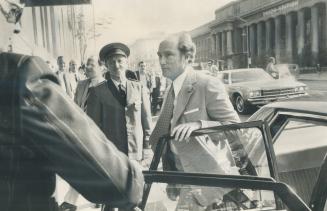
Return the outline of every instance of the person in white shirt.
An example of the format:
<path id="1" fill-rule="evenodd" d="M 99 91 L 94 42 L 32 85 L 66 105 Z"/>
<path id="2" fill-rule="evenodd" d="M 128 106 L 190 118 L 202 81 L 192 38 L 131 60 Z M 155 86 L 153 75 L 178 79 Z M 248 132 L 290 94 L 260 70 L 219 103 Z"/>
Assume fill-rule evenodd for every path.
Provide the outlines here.
<path id="1" fill-rule="evenodd" d="M 68 80 L 69 78 L 71 88 L 69 89 L 71 89 L 73 94 L 75 94 L 77 84 L 78 80 L 78 77 L 76 69 L 76 62 L 73 60 L 72 59 L 69 63 L 69 67 L 67 75 L 68 75 Z"/>
<path id="2" fill-rule="evenodd" d="M 73 98 L 73 92 L 70 80 L 66 69 L 65 68 L 65 62 L 63 56 L 59 56 L 57 59 L 58 70 L 56 71 L 56 75 L 58 76 L 60 84 L 63 90 L 72 98 Z"/>

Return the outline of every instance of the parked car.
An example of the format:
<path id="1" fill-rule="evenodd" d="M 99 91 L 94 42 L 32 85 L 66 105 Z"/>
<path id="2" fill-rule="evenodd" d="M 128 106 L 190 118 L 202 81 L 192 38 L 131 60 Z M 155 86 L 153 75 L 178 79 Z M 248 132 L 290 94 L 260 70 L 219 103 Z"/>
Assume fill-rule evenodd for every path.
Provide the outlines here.
<path id="1" fill-rule="evenodd" d="M 276 157 L 277 172 L 279 180 L 291 186 L 300 197 L 309 205 L 313 208 L 313 204 L 312 194 L 315 192 L 314 187 L 317 180 L 320 169 L 327 152 L 327 102 L 321 102 L 293 101 L 295 102 L 280 102 L 267 105 L 263 107 L 250 117 L 248 121 L 254 121 L 261 120 L 266 122 L 269 126 L 269 130 Z M 327 183 L 327 168 L 325 171 L 325 180 Z M 325 186 L 325 198 L 327 193 L 327 186 Z"/>
<path id="2" fill-rule="evenodd" d="M 267 72 L 260 68 L 251 68 L 247 69 L 239 69 L 229 70 L 223 71 L 221 76 L 222 80 L 225 85 L 229 95 L 230 99 L 238 113 L 245 114 L 252 110 L 253 106 L 260 106 L 276 101 L 299 97 L 307 94 L 307 86 L 303 83 L 297 81 L 293 78 L 289 78 L 276 80 L 270 76 Z"/>
<path id="3" fill-rule="evenodd" d="M 144 171 L 146 185 L 144 191 L 144 196 L 140 208 L 145 211 L 156 210 L 162 211 L 179 210 L 195 210 L 218 211 L 229 210 L 233 211 L 244 210 L 254 210 L 327 211 L 326 201 L 327 193 L 327 103 L 323 102 L 279 102 L 264 106 L 251 117 L 248 122 L 221 126 L 199 130 L 192 133 L 193 141 L 206 145 L 208 152 L 212 157 L 203 161 L 203 165 L 199 165 L 199 171 L 188 171 L 188 164 L 201 159 L 201 154 L 191 155 L 185 159 L 179 159 L 182 164 L 186 162 L 184 172 L 166 172 L 157 170 L 162 152 L 170 138 L 166 136 L 161 139 L 158 145 L 149 171 Z M 220 161 L 225 173 L 211 172 L 210 167 L 214 159 Z M 190 152 L 186 143 L 182 149 L 186 148 L 185 153 Z M 230 150 L 230 157 L 226 151 Z"/>

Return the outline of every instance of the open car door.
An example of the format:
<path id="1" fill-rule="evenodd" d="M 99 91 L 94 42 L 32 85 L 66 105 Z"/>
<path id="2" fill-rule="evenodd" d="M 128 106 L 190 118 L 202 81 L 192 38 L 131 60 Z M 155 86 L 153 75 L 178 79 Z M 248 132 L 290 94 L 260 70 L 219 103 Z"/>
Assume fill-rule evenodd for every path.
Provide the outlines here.
<path id="1" fill-rule="evenodd" d="M 183 142 L 176 142 L 169 136 L 162 137 L 157 146 L 149 171 L 144 171 L 146 184 L 144 190 L 144 194 L 140 209 L 145 210 L 184 210 L 201 210 L 205 211 L 232 210 L 311 210 L 295 192 L 286 184 L 278 182 L 276 159 L 270 135 L 270 129 L 264 121 L 254 121 L 203 129 L 193 132 L 190 139 Z M 165 163 L 170 152 L 177 156 L 176 162 L 183 171 L 164 171 L 160 165 L 161 157 Z"/>

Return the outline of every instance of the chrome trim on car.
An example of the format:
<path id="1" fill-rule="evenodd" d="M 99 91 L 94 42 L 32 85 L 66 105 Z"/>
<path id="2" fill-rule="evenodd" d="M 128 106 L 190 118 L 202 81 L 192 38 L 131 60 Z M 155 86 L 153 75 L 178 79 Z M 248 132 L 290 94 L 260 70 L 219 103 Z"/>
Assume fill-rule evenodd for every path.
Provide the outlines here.
<path id="1" fill-rule="evenodd" d="M 292 92 L 294 93 L 284 94 L 272 95 L 248 98 L 247 101 L 254 105 L 264 105 L 271 102 L 275 101 L 282 100 L 299 97 L 307 95 L 307 93 L 305 92 L 300 92 L 296 93 Z"/>

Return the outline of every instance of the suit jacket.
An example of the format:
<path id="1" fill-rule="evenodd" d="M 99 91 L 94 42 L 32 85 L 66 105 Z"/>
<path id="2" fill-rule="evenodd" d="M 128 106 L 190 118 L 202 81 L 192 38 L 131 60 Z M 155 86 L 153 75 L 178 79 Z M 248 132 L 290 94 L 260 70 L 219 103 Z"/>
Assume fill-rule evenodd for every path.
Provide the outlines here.
<path id="1" fill-rule="evenodd" d="M 232 105 L 226 92 L 223 84 L 215 78 L 196 72 L 193 70 L 187 70 L 188 72 L 181 89 L 177 97 L 177 102 L 171 122 L 171 129 L 180 124 L 191 122 L 201 121 L 202 127 L 208 127 L 231 123 L 240 122 L 239 118 Z M 213 157 L 207 153 L 208 146 L 197 141 L 184 142 L 180 143 L 172 142 L 166 150 L 163 159 L 163 166 L 165 170 L 182 170 L 196 172 L 206 172 L 215 171 L 214 168 L 219 168 Z M 163 135 L 160 131 L 160 126 L 157 123 L 150 138 L 150 143 L 154 150 L 159 139 Z M 201 163 L 197 162 L 193 163 L 194 159 L 200 161 L 199 157 L 193 155 L 197 152 L 207 156 L 201 157 L 201 162 L 206 162 L 210 158 L 213 162 L 211 167 L 205 163 Z M 161 115 L 158 122 L 160 122 Z"/>
<path id="2" fill-rule="evenodd" d="M 59 175 L 86 198 L 95 203 L 111 204 L 116 207 L 131 207 L 136 205 L 142 197 L 143 183 L 143 177 L 139 166 L 131 161 L 110 142 L 96 125 L 73 101 L 60 87 L 58 78 L 51 71 L 44 61 L 36 57 L 5 53 L 0 53 L 0 198 L 1 210 L 21 211 L 30 210 L 36 211 L 55 210 L 53 201 L 51 197 L 55 187 L 55 174 Z"/>
<path id="3" fill-rule="evenodd" d="M 86 108 L 84 108 L 88 95 L 88 91 L 90 83 L 90 79 L 86 79 L 78 82 L 74 98 L 75 103 L 84 110 Z"/>
<path id="4" fill-rule="evenodd" d="M 125 106 L 120 103 L 117 95 L 119 95 L 117 90 L 111 79 L 91 89 L 88 101 L 87 113 L 97 124 L 111 141 L 123 152 L 128 155 L 129 158 L 137 160 L 142 160 L 143 145 L 143 141 L 150 136 L 152 123 L 149 98 L 140 82 L 127 80 L 127 85 L 126 89 L 127 95 L 126 97 L 127 105 Z"/>

